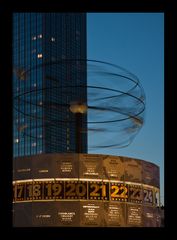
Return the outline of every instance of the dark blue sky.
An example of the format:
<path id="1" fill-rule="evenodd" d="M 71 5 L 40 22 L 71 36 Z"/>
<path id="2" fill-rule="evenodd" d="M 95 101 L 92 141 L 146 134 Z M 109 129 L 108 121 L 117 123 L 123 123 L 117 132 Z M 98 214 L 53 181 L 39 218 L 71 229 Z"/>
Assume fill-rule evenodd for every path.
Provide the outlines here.
<path id="1" fill-rule="evenodd" d="M 146 160 L 154 163 L 160 166 L 161 199 L 161 201 L 164 205 L 164 14 L 162 13 L 87 13 L 87 44 L 88 48 L 87 53 L 87 58 L 104 61 L 116 64 L 127 69 L 138 77 L 144 89 L 146 96 L 146 111 L 145 124 L 136 137 L 131 145 L 126 148 L 109 150 L 102 151 L 103 155 L 105 153 L 116 155 L 133 157 Z"/>

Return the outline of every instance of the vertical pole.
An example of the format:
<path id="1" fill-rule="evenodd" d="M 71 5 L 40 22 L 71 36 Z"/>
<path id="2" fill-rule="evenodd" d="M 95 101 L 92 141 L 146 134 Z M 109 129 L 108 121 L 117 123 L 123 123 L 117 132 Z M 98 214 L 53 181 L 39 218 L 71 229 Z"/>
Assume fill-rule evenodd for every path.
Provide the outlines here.
<path id="1" fill-rule="evenodd" d="M 81 113 L 77 113 L 75 114 L 76 120 L 76 153 L 82 153 L 82 115 Z"/>

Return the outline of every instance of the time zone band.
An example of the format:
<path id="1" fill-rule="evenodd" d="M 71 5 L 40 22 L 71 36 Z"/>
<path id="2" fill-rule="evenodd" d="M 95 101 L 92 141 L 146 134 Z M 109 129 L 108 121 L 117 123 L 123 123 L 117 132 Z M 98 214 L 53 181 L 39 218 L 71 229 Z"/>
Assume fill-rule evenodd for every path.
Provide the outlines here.
<path id="1" fill-rule="evenodd" d="M 22 180 L 13 182 L 13 202 L 19 202 L 26 201 L 24 202 L 33 201 L 49 201 L 72 200 L 89 200 L 112 201 L 127 202 L 142 203 L 150 205 L 158 205 L 158 201 L 159 189 L 152 186 L 146 186 L 148 185 L 130 183 L 114 181 L 102 180 L 104 181 L 92 180 L 59 180 L 55 179 L 49 180 L 43 179 L 39 179 L 31 180 Z"/>

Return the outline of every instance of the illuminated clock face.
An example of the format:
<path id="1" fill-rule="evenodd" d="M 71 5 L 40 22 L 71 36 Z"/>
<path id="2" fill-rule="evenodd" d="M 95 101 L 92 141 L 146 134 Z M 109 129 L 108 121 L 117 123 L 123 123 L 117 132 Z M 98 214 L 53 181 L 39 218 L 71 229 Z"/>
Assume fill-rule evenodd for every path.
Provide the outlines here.
<path id="1" fill-rule="evenodd" d="M 116 201 L 127 201 L 128 197 L 128 185 L 123 183 L 112 182 L 110 185 L 110 192 L 111 200 Z"/>
<path id="2" fill-rule="evenodd" d="M 159 206 L 159 200 L 160 192 L 157 173 L 157 179 L 147 180 L 149 176 L 149 169 L 153 170 L 153 165 L 143 164 L 136 160 L 130 160 L 125 158 L 102 155 L 74 154 L 65 154 L 50 154 L 44 160 L 42 155 L 34 157 L 34 164 L 30 162 L 31 156 L 28 161 L 30 168 L 20 167 L 26 159 L 21 158 L 14 171 L 13 192 L 13 213 L 14 219 L 21 219 L 21 223 L 25 222 L 26 215 L 28 215 L 32 222 L 32 226 L 85 226 L 104 227 L 110 226 L 114 227 L 131 226 L 149 226 L 153 220 L 153 226 L 157 226 L 157 221 L 160 226 L 160 220 L 157 220 L 158 216 L 157 206 Z M 46 166 L 41 166 L 44 161 Z M 29 214 L 24 215 L 24 210 Z"/>
<path id="3" fill-rule="evenodd" d="M 66 181 L 65 184 L 65 199 L 86 199 L 87 197 L 87 182 L 83 181 Z"/>
<path id="4" fill-rule="evenodd" d="M 88 183 L 89 195 L 90 196 L 88 196 L 90 200 L 109 200 L 109 184 L 107 182 L 97 181 L 91 181 Z"/>
<path id="5" fill-rule="evenodd" d="M 44 182 L 44 198 L 45 200 L 56 199 L 63 199 L 64 183 L 63 181 L 48 181 Z"/>
<path id="6" fill-rule="evenodd" d="M 15 198 L 17 202 L 20 201 L 24 201 L 25 199 L 25 191 L 26 183 L 24 182 L 20 182 L 22 183 L 17 183 L 15 187 L 15 195 L 16 193 Z"/>
<path id="7" fill-rule="evenodd" d="M 137 185 L 129 185 L 129 202 L 140 203 L 142 203 L 143 199 L 143 194 L 142 187 Z"/>
<path id="8" fill-rule="evenodd" d="M 143 189 L 144 197 L 144 202 L 145 204 L 149 204 L 152 205 L 153 203 L 153 193 L 152 189 L 145 188 Z"/>
<path id="9" fill-rule="evenodd" d="M 38 201 L 43 200 L 47 201 L 54 200 L 87 200 L 91 201 L 94 200 L 120 202 L 141 203 L 147 205 L 157 205 L 158 198 L 154 196 L 159 195 L 159 189 L 141 185 L 116 181 L 107 181 L 109 180 L 98 181 L 97 179 L 93 180 L 80 180 L 76 179 L 66 180 L 53 179 L 49 180 L 44 180 L 40 179 L 39 181 L 31 179 L 27 181 L 23 180 L 15 182 L 13 182 L 13 202 L 26 201 Z"/>

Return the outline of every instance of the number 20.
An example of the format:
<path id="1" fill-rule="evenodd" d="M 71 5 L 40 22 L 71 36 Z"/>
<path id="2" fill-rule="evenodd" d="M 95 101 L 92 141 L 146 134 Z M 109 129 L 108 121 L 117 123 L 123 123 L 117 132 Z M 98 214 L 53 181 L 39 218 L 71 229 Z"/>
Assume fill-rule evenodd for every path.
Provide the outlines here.
<path id="1" fill-rule="evenodd" d="M 83 197 L 86 193 L 86 186 L 84 184 L 80 183 L 74 184 L 76 183 L 67 183 L 66 188 L 67 188 L 66 195 L 68 197 L 76 196 L 81 197 Z"/>

